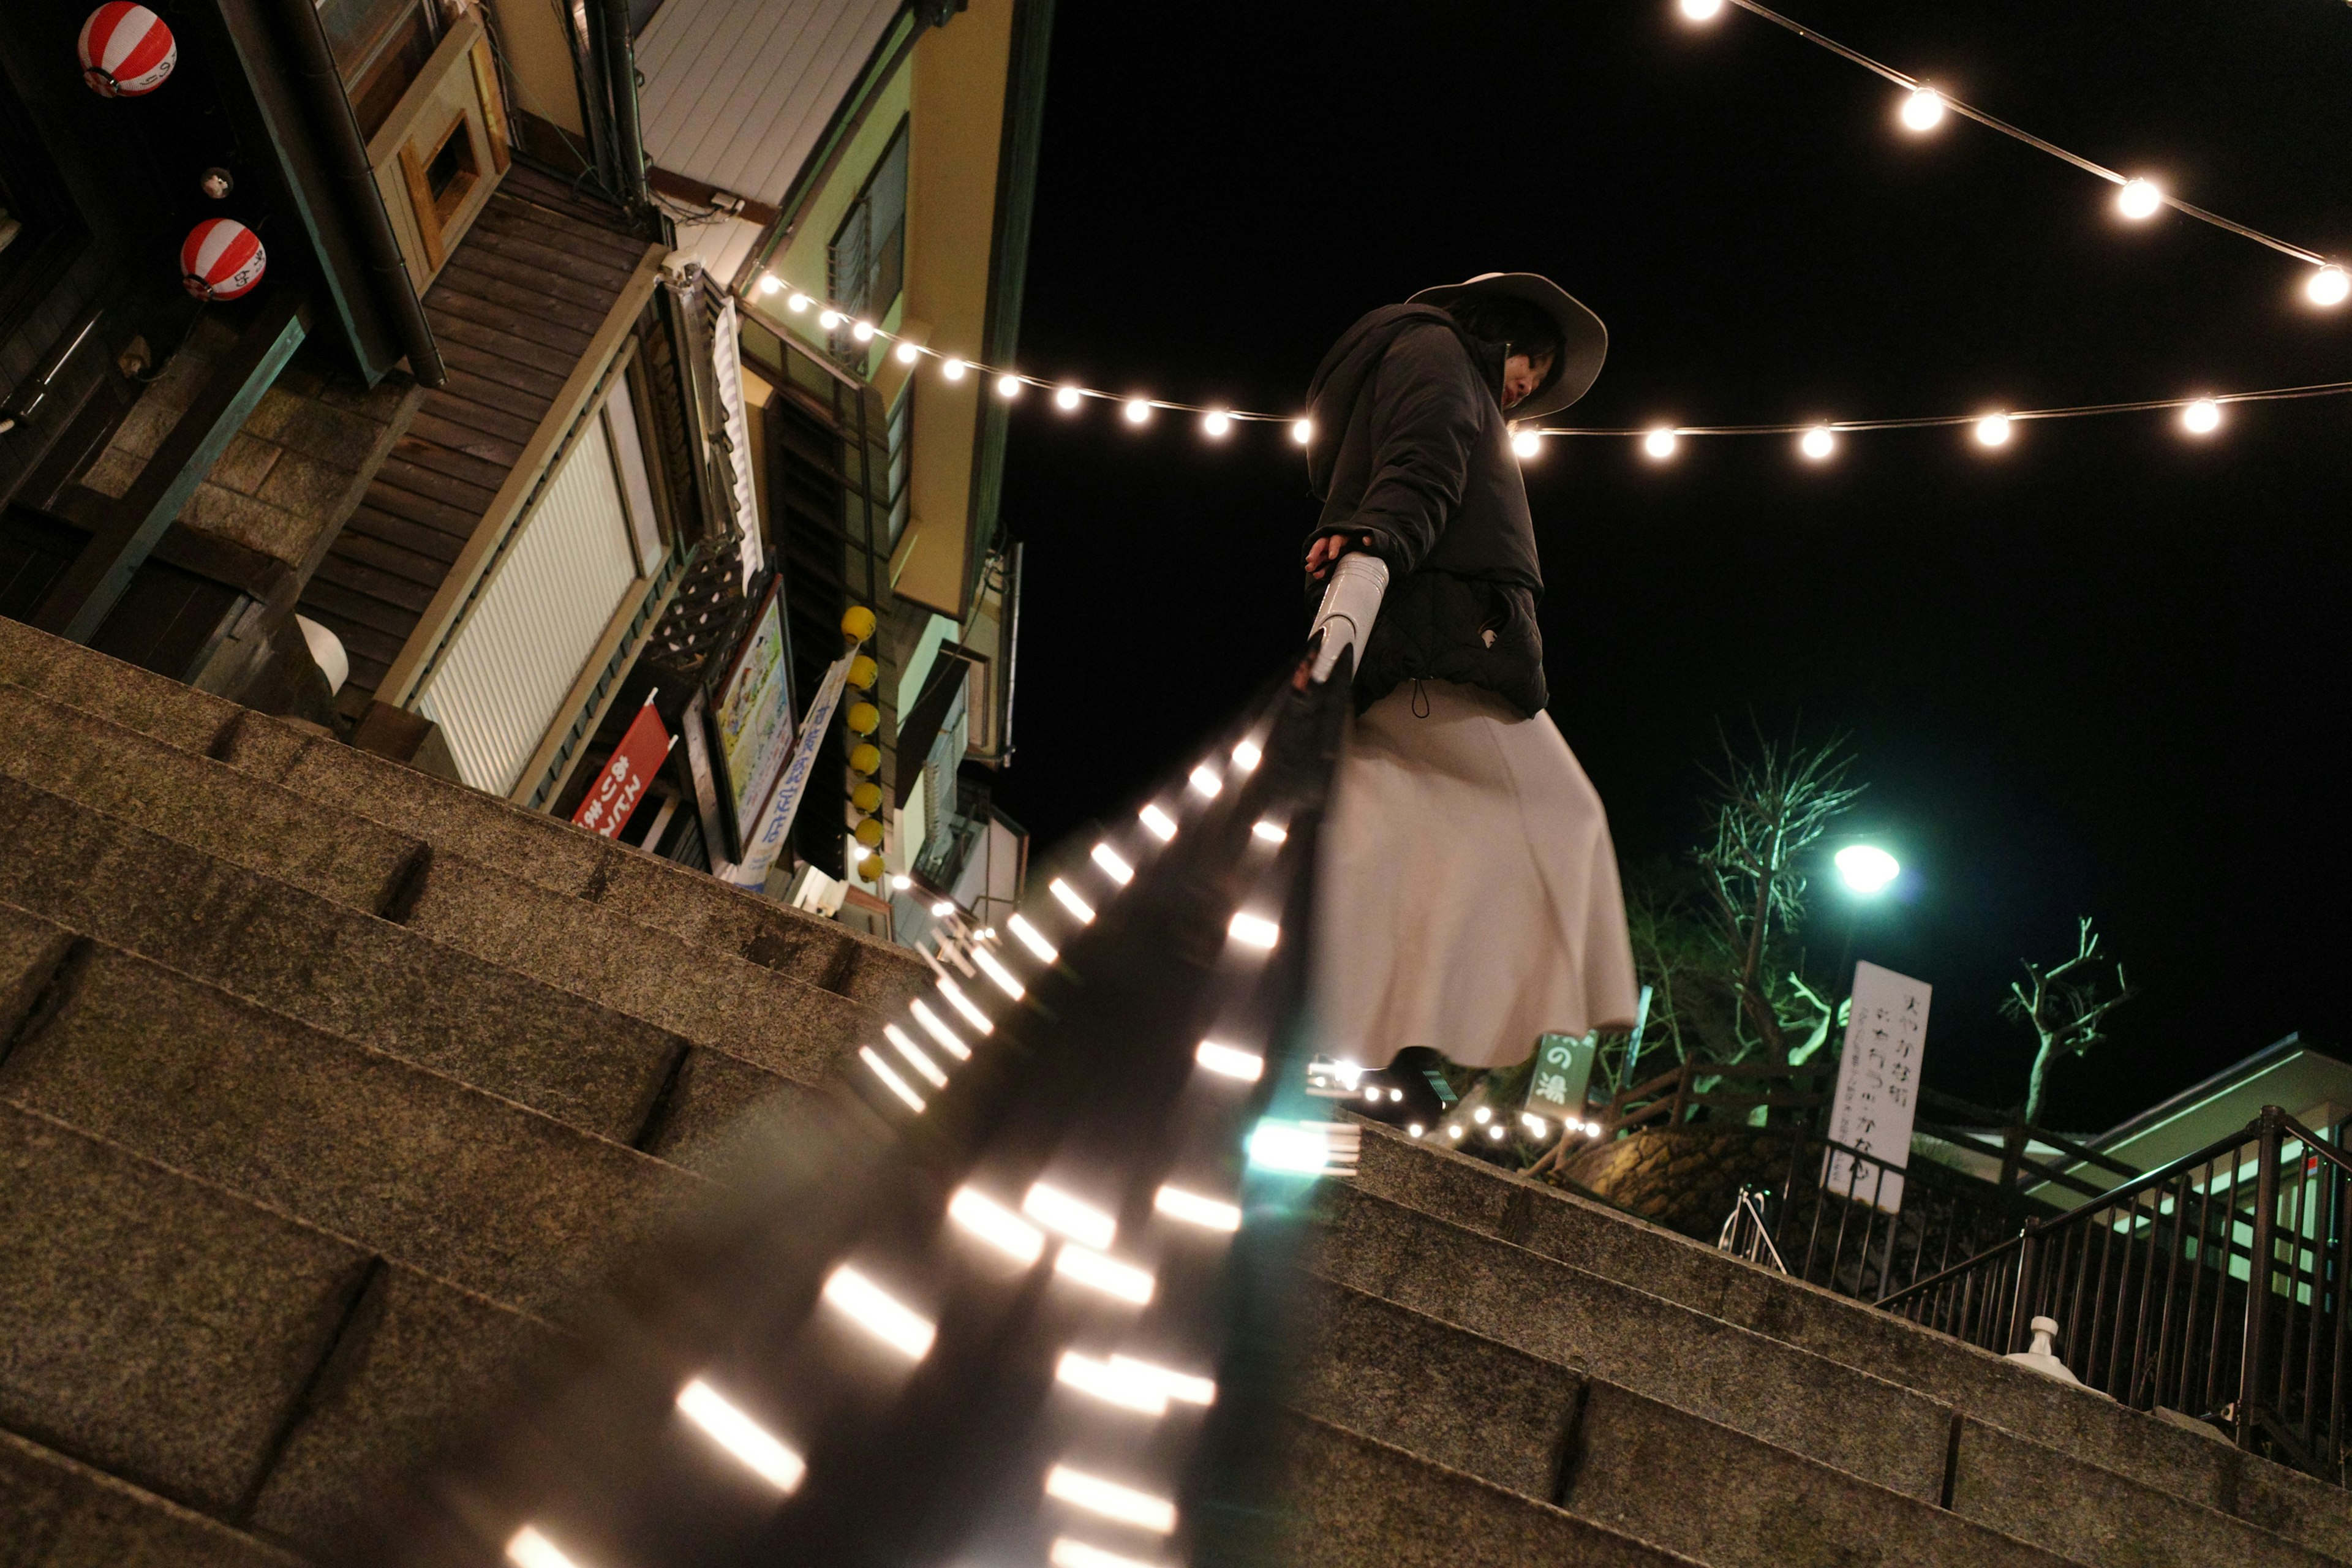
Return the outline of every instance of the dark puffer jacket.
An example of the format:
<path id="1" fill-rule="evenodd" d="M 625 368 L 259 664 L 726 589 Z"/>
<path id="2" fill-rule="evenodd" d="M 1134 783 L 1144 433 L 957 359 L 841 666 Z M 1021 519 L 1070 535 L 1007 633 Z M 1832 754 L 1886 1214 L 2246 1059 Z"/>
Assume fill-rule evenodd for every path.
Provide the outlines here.
<path id="1" fill-rule="evenodd" d="M 1325 505 L 1311 541 L 1327 534 L 1368 535 L 1392 575 L 1356 681 L 1357 703 L 1367 706 L 1407 679 L 1433 679 L 1475 685 L 1497 693 L 1530 717 L 1545 708 L 1548 697 L 1535 607 L 1543 587 L 1526 493 L 1499 403 L 1502 349 L 1463 333 L 1447 313 L 1433 307 L 1402 305 L 1376 310 L 1354 325 L 1327 354 L 1309 389 L 1309 483 Z M 1322 584 L 1309 583 L 1310 604 L 1320 597 Z"/>

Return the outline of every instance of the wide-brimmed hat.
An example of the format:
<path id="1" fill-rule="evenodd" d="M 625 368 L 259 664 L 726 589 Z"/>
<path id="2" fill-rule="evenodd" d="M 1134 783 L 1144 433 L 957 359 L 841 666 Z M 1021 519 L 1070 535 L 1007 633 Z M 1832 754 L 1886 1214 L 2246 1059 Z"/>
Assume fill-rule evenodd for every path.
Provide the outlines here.
<path id="1" fill-rule="evenodd" d="M 1597 378 L 1607 353 L 1607 329 L 1596 314 L 1543 275 L 1527 272 L 1488 272 L 1457 284 L 1429 288 L 1412 295 L 1408 302 L 1446 308 L 1465 300 L 1481 297 L 1513 299 L 1535 306 L 1558 325 L 1563 344 L 1549 382 L 1507 412 L 1514 421 L 1540 417 L 1571 405 L 1584 395 Z"/>

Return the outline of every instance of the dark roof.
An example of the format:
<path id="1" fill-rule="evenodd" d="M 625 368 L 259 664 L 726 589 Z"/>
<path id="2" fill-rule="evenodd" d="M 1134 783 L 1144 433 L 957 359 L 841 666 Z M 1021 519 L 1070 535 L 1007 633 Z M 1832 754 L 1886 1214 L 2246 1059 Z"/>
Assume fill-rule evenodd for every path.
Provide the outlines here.
<path id="1" fill-rule="evenodd" d="M 335 631 L 348 652 L 352 672 L 342 698 L 347 712 L 363 710 L 623 291 L 646 248 L 623 213 L 519 163 L 509 173 L 425 296 L 425 307 L 448 371 L 447 385 L 428 393 L 406 436 L 397 443 L 303 593 L 300 612 Z"/>

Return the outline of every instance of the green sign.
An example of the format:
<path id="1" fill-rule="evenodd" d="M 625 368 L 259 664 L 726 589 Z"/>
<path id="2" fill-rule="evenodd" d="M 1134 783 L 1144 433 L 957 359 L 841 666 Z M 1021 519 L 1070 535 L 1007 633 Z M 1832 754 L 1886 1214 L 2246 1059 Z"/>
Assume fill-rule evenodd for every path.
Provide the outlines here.
<path id="1" fill-rule="evenodd" d="M 1528 1114 L 1553 1120 L 1582 1121 L 1586 1115 L 1586 1096 L 1597 1053 L 1598 1032 L 1580 1037 L 1548 1034 L 1540 1037 L 1525 1109 Z"/>

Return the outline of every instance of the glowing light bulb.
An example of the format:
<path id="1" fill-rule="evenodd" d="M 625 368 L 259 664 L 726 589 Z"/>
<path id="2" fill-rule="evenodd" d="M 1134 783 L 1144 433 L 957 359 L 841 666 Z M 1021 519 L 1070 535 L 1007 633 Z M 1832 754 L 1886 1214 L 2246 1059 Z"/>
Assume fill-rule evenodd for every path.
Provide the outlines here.
<path id="1" fill-rule="evenodd" d="M 966 363 L 960 358 L 950 357 L 942 362 L 940 368 L 943 378 L 950 381 L 959 381 L 964 377 L 968 368 Z"/>
<path id="2" fill-rule="evenodd" d="M 898 342 L 893 353 L 899 363 L 908 364 L 914 363 L 919 356 L 920 351 L 915 343 L 902 341 Z"/>
<path id="3" fill-rule="evenodd" d="M 1493 1113 L 1490 1108 L 1482 1105 L 1474 1110 L 1473 1119 L 1477 1124 L 1484 1126 L 1491 1121 Z"/>
<path id="4" fill-rule="evenodd" d="M 758 285 L 759 290 L 762 295 L 772 295 L 782 290 L 783 286 L 782 280 L 772 273 L 761 275 Z"/>
<path id="5" fill-rule="evenodd" d="M 1150 400 L 1142 397 L 1134 397 L 1127 400 L 1123 406 L 1124 416 L 1130 424 L 1140 425 L 1149 421 L 1152 413 L 1152 405 Z"/>
<path id="6" fill-rule="evenodd" d="M 1024 384 L 1017 374 L 1006 374 L 999 376 L 996 384 L 996 391 L 1000 396 L 1009 401 L 1017 398 L 1022 392 Z"/>
<path id="7" fill-rule="evenodd" d="M 1424 1124 L 1418 1122 L 1414 1122 L 1408 1125 L 1407 1130 L 1409 1136 L 1418 1139 L 1423 1136 L 1426 1130 Z"/>
<path id="8" fill-rule="evenodd" d="M 1065 411 L 1074 410 L 1078 406 L 1081 395 L 1076 386 L 1065 385 L 1055 391 L 1054 401 L 1056 406 Z"/>
<path id="9" fill-rule="evenodd" d="M 1464 1134 L 1464 1128 L 1459 1123 L 1448 1123 L 1444 1130 L 1448 1140 L 1459 1141 Z"/>
<path id="10" fill-rule="evenodd" d="M 1203 434 L 1212 438 L 1222 438 L 1230 431 L 1232 422 L 1229 415 L 1222 410 L 1211 410 L 1203 416 L 1202 426 Z"/>
<path id="11" fill-rule="evenodd" d="M 812 302 L 809 297 L 803 293 L 794 292 L 786 300 L 787 309 L 792 312 L 798 313 L 805 311 Z"/>
<path id="12" fill-rule="evenodd" d="M 1314 428 L 1311 420 L 1302 418 L 1294 422 L 1291 427 L 1291 437 L 1295 443 L 1303 446 L 1309 444 L 1313 436 Z"/>
<path id="13" fill-rule="evenodd" d="M 2152 182 L 2143 177 L 2130 180 L 2122 186 L 2116 196 L 2116 208 L 2126 219 L 2140 220 L 2151 216 L 2163 205 L 2163 192 Z"/>
<path id="14" fill-rule="evenodd" d="M 1835 436 L 1827 425 L 1814 426 L 1804 433 L 1800 441 L 1800 449 L 1803 456 L 1811 460 L 1820 461 L 1828 458 L 1835 448 Z"/>
<path id="15" fill-rule="evenodd" d="M 1677 435 L 1672 428 L 1657 427 L 1650 431 L 1643 439 L 1643 450 L 1652 459 L 1663 461 L 1673 455 L 1678 444 Z"/>
<path id="16" fill-rule="evenodd" d="M 890 883 L 895 891 L 907 891 L 913 887 L 912 878 L 903 873 L 891 875 Z"/>
<path id="17" fill-rule="evenodd" d="M 2181 423 L 2188 431 L 2200 436 L 2210 434 L 2217 429 L 2221 422 L 2221 407 L 2214 399 L 2203 398 L 2191 403 L 2181 411 Z"/>
<path id="18" fill-rule="evenodd" d="M 1541 448 L 1541 438 L 1533 431 L 1523 431 L 1516 434 L 1511 441 L 1514 454 L 1523 460 L 1532 458 L 1539 455 Z"/>
<path id="19" fill-rule="evenodd" d="M 838 327 L 845 319 L 841 313 L 828 308 L 820 313 L 819 325 L 826 331 L 831 331 Z"/>
<path id="20" fill-rule="evenodd" d="M 1711 21 L 1721 14 L 1725 0 L 1679 0 L 1679 8 L 1683 16 L 1690 21 L 1702 23 Z"/>
<path id="21" fill-rule="evenodd" d="M 873 323 L 862 320 L 855 322 L 852 329 L 852 334 L 855 340 L 860 342 L 869 342 L 875 335 L 877 329 Z"/>
<path id="22" fill-rule="evenodd" d="M 1502 1142 L 1507 1136 L 1507 1128 L 1500 1122 L 1489 1125 L 1487 1131 L 1490 1140 L 1496 1142 Z"/>
<path id="23" fill-rule="evenodd" d="M 2332 307 L 2340 303 L 2352 294 L 2352 279 L 2343 267 L 2331 264 L 2321 268 L 2311 276 L 2305 286 L 2306 296 L 2313 303 L 2324 307 Z"/>
<path id="24" fill-rule="evenodd" d="M 1916 132 L 1924 132 L 1933 129 L 1939 124 L 1946 112 L 1946 105 L 1941 94 L 1932 88 L 1922 86 L 1915 89 L 1905 97 L 1898 115 L 1905 127 Z"/>
<path id="25" fill-rule="evenodd" d="M 2001 447 L 2011 439 L 2011 423 L 2006 414 L 1984 415 L 1974 426 L 1975 439 L 1981 445 L 1990 447 Z"/>

